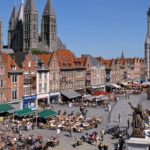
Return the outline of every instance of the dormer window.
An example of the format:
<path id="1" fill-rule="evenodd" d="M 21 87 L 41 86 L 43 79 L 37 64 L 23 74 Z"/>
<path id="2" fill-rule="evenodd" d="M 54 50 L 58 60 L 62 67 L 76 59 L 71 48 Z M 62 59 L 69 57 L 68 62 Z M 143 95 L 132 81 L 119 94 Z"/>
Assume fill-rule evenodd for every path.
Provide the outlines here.
<path id="1" fill-rule="evenodd" d="M 12 66 L 12 69 L 15 70 L 16 70 L 16 66 Z"/>

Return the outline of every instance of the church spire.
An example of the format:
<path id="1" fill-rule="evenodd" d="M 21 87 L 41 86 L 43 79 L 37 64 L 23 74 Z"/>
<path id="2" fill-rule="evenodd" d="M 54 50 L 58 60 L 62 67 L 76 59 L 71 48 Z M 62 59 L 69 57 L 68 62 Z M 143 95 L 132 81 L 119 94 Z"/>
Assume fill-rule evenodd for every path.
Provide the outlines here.
<path id="1" fill-rule="evenodd" d="M 23 20 L 24 12 L 24 1 L 22 0 L 21 5 L 19 9 L 18 15 L 17 19 L 20 20 L 24 21 Z"/>
<path id="2" fill-rule="evenodd" d="M 125 58 L 124 55 L 123 49 L 122 51 L 121 58 L 124 59 Z"/>
<path id="3" fill-rule="evenodd" d="M 17 10 L 16 5 L 14 5 L 12 13 L 10 18 L 10 22 L 15 21 L 16 21 L 17 15 Z"/>
<path id="4" fill-rule="evenodd" d="M 24 11 L 26 12 L 27 10 L 27 12 L 30 11 L 37 11 L 34 1 L 35 0 L 27 0 L 26 2 Z"/>
<path id="5" fill-rule="evenodd" d="M 43 13 L 43 17 L 45 15 L 56 16 L 56 14 L 52 4 L 51 0 L 47 0 L 47 2 L 45 6 L 44 12 Z"/>

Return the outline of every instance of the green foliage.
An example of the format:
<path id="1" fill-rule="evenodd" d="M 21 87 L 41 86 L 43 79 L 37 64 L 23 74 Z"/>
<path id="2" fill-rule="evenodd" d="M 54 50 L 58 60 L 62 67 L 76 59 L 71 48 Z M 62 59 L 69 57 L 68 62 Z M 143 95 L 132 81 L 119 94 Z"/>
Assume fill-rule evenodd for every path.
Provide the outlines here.
<path id="1" fill-rule="evenodd" d="M 48 54 L 48 52 L 42 51 L 38 49 L 32 49 L 32 54 L 36 55 L 43 54 Z"/>

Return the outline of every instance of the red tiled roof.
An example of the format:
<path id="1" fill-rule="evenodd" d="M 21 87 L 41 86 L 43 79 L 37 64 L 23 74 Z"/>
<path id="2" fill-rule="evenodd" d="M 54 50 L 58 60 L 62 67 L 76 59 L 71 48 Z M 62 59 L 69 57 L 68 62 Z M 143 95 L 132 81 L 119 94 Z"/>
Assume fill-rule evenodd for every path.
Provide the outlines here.
<path id="1" fill-rule="evenodd" d="M 61 68 L 67 68 L 65 67 L 70 68 L 74 68 L 75 67 L 74 63 L 75 55 L 69 50 L 59 50 L 56 52 L 59 62 Z"/>
<path id="2" fill-rule="evenodd" d="M 12 60 L 11 56 L 7 54 L 2 52 L 1 54 L 3 58 L 7 65 L 9 71 L 13 69 L 14 65 L 18 71 L 19 68 L 20 69 L 13 59 Z"/>
<path id="3" fill-rule="evenodd" d="M 80 58 L 74 58 L 74 61 L 75 67 L 80 67 L 84 68 L 85 66 L 85 64 L 86 58 L 82 57 Z"/>
<path id="4" fill-rule="evenodd" d="M 104 60 L 103 58 L 102 62 L 103 66 L 104 64 L 106 68 L 110 68 L 112 64 L 113 60 Z"/>
<path id="5" fill-rule="evenodd" d="M 41 54 L 37 56 L 42 60 L 43 60 L 43 62 L 47 65 L 49 65 L 49 63 L 52 57 L 52 54 Z"/>

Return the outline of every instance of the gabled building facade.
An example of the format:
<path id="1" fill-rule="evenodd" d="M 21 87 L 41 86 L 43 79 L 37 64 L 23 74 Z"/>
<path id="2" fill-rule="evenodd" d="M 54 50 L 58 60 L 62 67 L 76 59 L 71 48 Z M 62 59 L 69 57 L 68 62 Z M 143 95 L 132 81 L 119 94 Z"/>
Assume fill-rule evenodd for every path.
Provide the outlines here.
<path id="1" fill-rule="evenodd" d="M 108 60 L 102 59 L 97 58 L 97 60 L 101 61 L 105 66 L 106 70 L 106 83 L 116 83 L 130 81 L 139 80 L 144 79 L 144 74 L 143 76 L 144 68 L 144 60 L 140 58 L 120 58 Z"/>
<path id="2" fill-rule="evenodd" d="M 74 60 L 75 56 L 74 55 L 70 50 L 58 50 L 56 53 L 58 58 L 60 69 L 60 91 L 63 90 L 69 90 L 69 89 L 73 90 L 74 88 L 74 67 L 75 69 Z"/>
<path id="3" fill-rule="evenodd" d="M 22 101 L 23 91 L 23 86 L 22 88 L 23 82 L 23 71 L 21 69 L 9 55 L 5 53 L 1 52 L 0 53 L 0 103 L 17 103 L 19 108 L 20 104 L 21 99 Z"/>
<path id="4" fill-rule="evenodd" d="M 49 92 L 49 97 L 50 103 L 56 103 L 60 101 L 60 68 L 58 60 L 58 58 L 55 52 L 54 52 L 50 54 L 48 54 L 38 55 L 39 58 L 48 66 L 49 72 L 49 80 L 47 80 L 47 82 L 49 85 L 49 89 L 48 94 Z"/>
<path id="5" fill-rule="evenodd" d="M 84 59 L 82 58 L 74 58 L 74 63 L 75 67 L 74 72 L 74 90 L 82 94 L 86 93 L 85 92 L 85 81 L 86 71 L 86 67 L 84 65 Z"/>
<path id="6" fill-rule="evenodd" d="M 95 58 L 93 56 L 89 55 L 83 55 L 82 57 L 87 60 L 85 60 L 86 72 L 86 87 L 97 88 L 104 90 L 105 88 L 105 79 L 106 77 L 105 66 Z"/>

